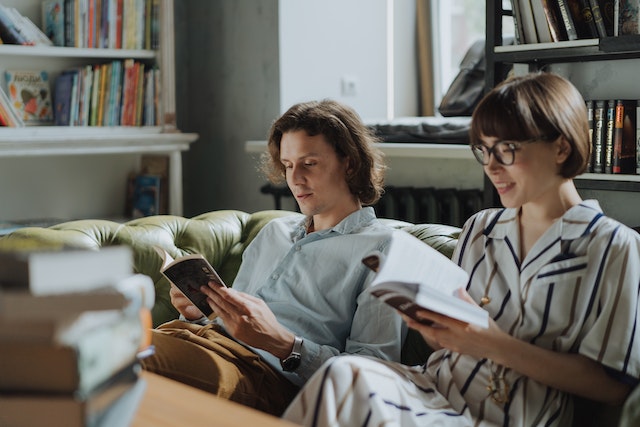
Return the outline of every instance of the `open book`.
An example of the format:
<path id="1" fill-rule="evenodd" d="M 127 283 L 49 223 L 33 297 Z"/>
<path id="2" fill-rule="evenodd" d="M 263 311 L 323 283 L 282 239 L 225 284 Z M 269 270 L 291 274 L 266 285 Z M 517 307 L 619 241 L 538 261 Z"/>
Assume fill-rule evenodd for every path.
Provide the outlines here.
<path id="1" fill-rule="evenodd" d="M 415 310 L 420 307 L 469 323 L 475 324 L 485 328 L 488 327 L 488 315 L 487 311 L 458 297 L 458 289 L 465 287 L 468 281 L 468 274 L 450 259 L 417 238 L 404 231 L 395 231 L 387 254 L 375 252 L 363 258 L 362 262 L 377 273 L 369 290 L 375 296 L 407 315 L 417 320 Z"/>
<path id="2" fill-rule="evenodd" d="M 210 317 L 213 311 L 206 300 L 206 295 L 200 291 L 200 286 L 206 286 L 208 282 L 215 282 L 221 286 L 226 286 L 226 285 L 208 261 L 200 254 L 193 254 L 184 256 L 174 260 L 172 256 L 165 250 L 157 246 L 153 246 L 163 260 L 160 272 L 186 296 L 205 316 Z"/>

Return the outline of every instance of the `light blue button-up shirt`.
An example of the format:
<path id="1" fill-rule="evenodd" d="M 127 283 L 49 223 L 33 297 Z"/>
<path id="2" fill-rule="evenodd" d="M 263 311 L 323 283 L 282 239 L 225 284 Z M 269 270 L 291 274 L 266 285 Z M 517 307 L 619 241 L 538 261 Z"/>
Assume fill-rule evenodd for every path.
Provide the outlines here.
<path id="1" fill-rule="evenodd" d="M 373 208 L 367 207 L 353 213 L 332 228 L 307 234 L 306 228 L 309 218 L 298 215 L 275 219 L 264 227 L 244 252 L 242 264 L 232 288 L 258 297 L 265 301 L 281 324 L 303 339 L 301 366 L 293 373 L 284 373 L 293 383 L 302 384 L 330 357 L 343 353 L 367 355 L 399 362 L 402 343 L 406 334 L 406 326 L 394 310 L 365 291 L 370 285 L 373 274 L 361 261 L 363 257 L 374 251 L 386 252 L 393 229 L 382 224 L 377 220 Z M 253 349 L 277 369 L 281 370 L 280 361 L 268 352 Z"/>

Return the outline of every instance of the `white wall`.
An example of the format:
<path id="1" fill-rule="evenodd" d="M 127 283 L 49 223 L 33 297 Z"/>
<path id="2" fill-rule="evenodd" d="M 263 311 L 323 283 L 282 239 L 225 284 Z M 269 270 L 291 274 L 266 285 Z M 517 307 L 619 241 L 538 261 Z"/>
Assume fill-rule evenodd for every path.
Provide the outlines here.
<path id="1" fill-rule="evenodd" d="M 281 113 L 297 102 L 326 98 L 330 98 L 349 104 L 364 118 L 388 118 L 389 114 L 397 116 L 413 116 L 417 114 L 417 79 L 415 0 L 279 0 L 279 52 Z M 354 94 L 344 93 L 343 85 L 353 83 Z M 393 62 L 393 67 L 387 68 L 387 61 Z"/>

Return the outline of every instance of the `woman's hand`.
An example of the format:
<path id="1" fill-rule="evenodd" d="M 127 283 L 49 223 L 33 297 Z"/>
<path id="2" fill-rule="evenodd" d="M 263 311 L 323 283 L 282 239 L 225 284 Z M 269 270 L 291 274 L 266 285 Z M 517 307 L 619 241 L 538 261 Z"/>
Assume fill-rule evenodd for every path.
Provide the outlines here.
<path id="1" fill-rule="evenodd" d="M 294 340 L 294 335 L 280 324 L 273 313 L 264 301 L 251 295 L 229 288 L 220 286 L 213 282 L 206 286 L 202 286 L 200 290 L 207 295 L 207 302 L 224 323 L 225 330 L 235 338 L 251 346 L 265 350 L 282 360 L 290 354 Z"/>
<path id="2" fill-rule="evenodd" d="M 430 347 L 437 349 L 445 348 L 460 353 L 470 355 L 478 359 L 495 357 L 500 351 L 500 340 L 511 338 L 508 334 L 502 331 L 493 320 L 489 318 L 489 327 L 485 329 L 426 309 L 420 309 L 415 313 L 422 322 L 415 320 L 404 315 L 402 317 L 409 327 L 418 331 Z M 459 289 L 459 296 L 464 300 L 472 304 L 476 304 L 464 289 Z"/>

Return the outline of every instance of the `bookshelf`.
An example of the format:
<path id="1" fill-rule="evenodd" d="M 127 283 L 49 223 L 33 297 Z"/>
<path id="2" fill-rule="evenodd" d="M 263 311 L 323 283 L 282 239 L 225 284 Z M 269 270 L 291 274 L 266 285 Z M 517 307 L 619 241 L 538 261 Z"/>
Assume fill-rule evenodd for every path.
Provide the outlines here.
<path id="1" fill-rule="evenodd" d="M 499 0 L 486 0 L 486 57 L 487 61 L 486 84 L 488 88 L 496 85 L 501 67 L 506 64 L 518 67 L 524 71 L 549 70 L 565 75 L 574 83 L 587 99 L 604 99 L 625 98 L 640 99 L 640 92 L 635 85 L 628 85 L 636 72 L 640 55 L 640 35 L 632 35 L 563 41 L 502 46 L 503 36 L 502 25 L 503 19 L 510 19 L 511 11 L 503 7 L 503 2 Z M 584 173 L 575 182 L 579 190 L 592 190 L 600 192 L 624 192 L 624 200 L 640 203 L 640 175 L 627 175 L 592 173 Z M 499 206 L 499 198 L 485 182 L 485 205 L 490 206 Z M 609 64 L 616 72 L 603 73 L 601 69 L 596 70 L 594 64 Z M 596 76 L 600 81 L 593 83 Z"/>
<path id="2" fill-rule="evenodd" d="M 180 132 L 176 127 L 175 94 L 173 0 L 159 0 L 159 46 L 157 50 L 141 49 L 77 48 L 73 47 L 0 45 L 0 73 L 9 68 L 47 70 L 54 94 L 55 79 L 62 71 L 70 68 L 103 63 L 116 60 L 132 59 L 150 65 L 157 65 L 161 71 L 161 93 L 158 119 L 155 126 L 29 126 L 18 128 L 0 127 L 0 180 L 6 184 L 0 187 L 0 198 L 22 208 L 4 212 L 0 208 L 0 220 L 11 220 L 50 217 L 59 217 L 72 219 L 97 216 L 112 217 L 122 215 L 126 196 L 127 164 L 134 169 L 142 153 L 165 154 L 169 157 L 169 199 L 168 210 L 170 214 L 182 215 L 182 154 L 198 138 L 197 134 Z M 67 208 L 48 213 L 42 205 L 30 203 L 28 182 L 43 178 L 30 176 L 34 170 L 28 170 L 29 176 L 17 176 L 19 171 L 1 165 L 17 162 L 27 165 L 27 160 L 35 165 L 52 162 L 61 163 L 56 174 L 64 184 L 76 180 L 62 175 L 77 173 L 84 168 L 81 163 L 98 163 L 96 170 L 111 170 L 119 176 L 85 176 L 96 182 L 95 191 L 109 197 L 116 193 L 115 187 L 121 187 L 121 200 L 101 204 L 105 207 L 88 211 L 81 208 L 88 203 L 80 190 L 76 199 L 63 195 L 68 201 Z M 4 6 L 15 8 L 42 28 L 41 0 L 1 0 Z M 65 187 L 64 192 L 74 191 Z M 112 168 L 107 162 L 115 163 Z M 3 173 L 2 169 L 12 171 Z"/>

